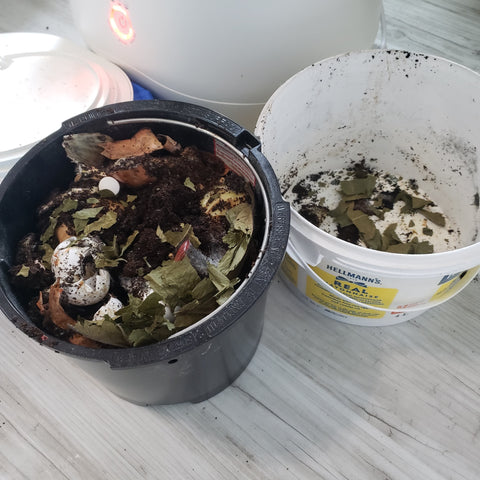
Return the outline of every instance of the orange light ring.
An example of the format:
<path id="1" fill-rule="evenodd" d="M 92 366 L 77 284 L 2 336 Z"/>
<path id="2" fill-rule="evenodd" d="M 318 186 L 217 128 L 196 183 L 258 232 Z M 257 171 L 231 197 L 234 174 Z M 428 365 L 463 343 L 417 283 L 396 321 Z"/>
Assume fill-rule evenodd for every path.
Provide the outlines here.
<path id="1" fill-rule="evenodd" d="M 112 30 L 122 42 L 127 43 L 132 42 L 134 38 L 135 32 L 133 28 L 129 16 L 128 11 L 122 4 L 114 3 L 111 8 L 109 18 L 109 23 Z M 123 19 L 125 23 L 125 27 L 118 23 L 119 19 Z"/>

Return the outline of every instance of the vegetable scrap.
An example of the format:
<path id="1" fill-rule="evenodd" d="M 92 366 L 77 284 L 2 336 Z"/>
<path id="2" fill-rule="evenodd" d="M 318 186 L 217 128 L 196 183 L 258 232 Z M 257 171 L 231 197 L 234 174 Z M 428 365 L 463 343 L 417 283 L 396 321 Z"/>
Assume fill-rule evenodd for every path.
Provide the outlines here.
<path id="1" fill-rule="evenodd" d="M 412 254 L 425 254 L 455 249 L 459 242 L 460 232 L 433 201 L 420 189 L 414 179 L 407 180 L 371 167 L 363 160 L 345 169 L 325 171 L 309 175 L 299 181 L 287 191 L 286 197 L 303 217 L 316 226 L 345 241 L 372 249 L 393 253 Z"/>
<path id="2" fill-rule="evenodd" d="M 258 252 L 254 236 L 254 198 L 249 183 L 228 168 L 219 158 L 194 146 L 183 147 L 173 139 L 144 128 L 130 138 L 117 140 L 100 133 L 82 133 L 64 136 L 63 143 L 66 155 L 75 164 L 76 174 L 68 190 L 54 192 L 38 210 L 36 231 L 28 233 L 18 244 L 16 263 L 10 270 L 12 282 L 28 298 L 27 309 L 32 319 L 47 332 L 78 345 L 94 348 L 114 348 L 137 347 L 161 341 L 197 322 L 226 302 L 246 276 Z"/>

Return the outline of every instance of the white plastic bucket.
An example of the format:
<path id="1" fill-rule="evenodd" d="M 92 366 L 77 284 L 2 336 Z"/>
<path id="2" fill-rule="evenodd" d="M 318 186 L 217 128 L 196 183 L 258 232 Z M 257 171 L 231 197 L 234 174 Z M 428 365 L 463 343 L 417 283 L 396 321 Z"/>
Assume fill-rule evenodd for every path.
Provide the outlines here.
<path id="1" fill-rule="evenodd" d="M 346 54 L 313 64 L 291 78 L 278 89 L 265 105 L 257 124 L 256 133 L 261 139 L 263 152 L 272 164 L 284 190 L 306 175 L 329 169 L 340 169 L 351 165 L 356 158 L 375 159 L 376 168 L 406 178 L 413 178 L 448 217 L 454 220 L 461 233 L 460 245 L 457 249 L 439 253 L 412 255 L 382 252 L 347 243 L 314 226 L 292 209 L 291 227 L 287 253 L 282 268 L 283 277 L 294 291 L 318 311 L 336 320 L 361 325 L 388 325 L 411 319 L 454 296 L 474 278 L 480 267 L 479 159 L 480 145 L 480 75 L 464 67 L 441 58 L 400 51 L 371 50 Z"/>

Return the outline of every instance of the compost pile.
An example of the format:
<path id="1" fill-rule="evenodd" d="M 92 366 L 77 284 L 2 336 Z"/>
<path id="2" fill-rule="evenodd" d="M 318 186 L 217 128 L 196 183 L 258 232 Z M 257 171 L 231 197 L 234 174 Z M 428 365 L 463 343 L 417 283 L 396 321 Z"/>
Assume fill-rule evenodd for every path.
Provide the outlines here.
<path id="1" fill-rule="evenodd" d="M 161 341 L 202 319 L 228 300 L 249 270 L 257 252 L 253 239 L 253 195 L 248 184 L 215 156 L 194 146 L 184 147 L 168 136 L 155 134 L 150 129 L 142 129 L 131 138 L 117 140 L 100 133 L 87 133 L 64 136 L 63 144 L 66 154 L 75 165 L 76 175 L 68 190 L 55 192 L 38 208 L 36 229 L 19 242 L 15 265 L 10 270 L 12 282 L 26 300 L 27 311 L 36 324 L 57 337 L 86 347 L 136 347 Z"/>
<path id="2" fill-rule="evenodd" d="M 324 171 L 309 175 L 294 184 L 286 195 L 300 214 L 309 222 L 335 236 L 350 243 L 376 250 L 393 253 L 414 254 L 425 254 L 455 249 L 460 242 L 460 233 L 458 228 L 447 218 L 439 207 L 419 188 L 416 179 L 404 179 L 368 165 L 363 160 L 343 169 Z"/>

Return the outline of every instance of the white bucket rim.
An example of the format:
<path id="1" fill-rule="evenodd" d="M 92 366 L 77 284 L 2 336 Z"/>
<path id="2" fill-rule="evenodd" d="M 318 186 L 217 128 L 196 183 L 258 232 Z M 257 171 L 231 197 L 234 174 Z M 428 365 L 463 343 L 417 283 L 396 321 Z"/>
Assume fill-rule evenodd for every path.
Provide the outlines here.
<path id="1" fill-rule="evenodd" d="M 359 56 L 362 55 L 390 55 L 394 54 L 420 57 L 426 59 L 433 59 L 446 64 L 454 66 L 459 69 L 463 70 L 467 73 L 480 78 L 480 73 L 466 66 L 438 55 L 427 54 L 412 50 L 410 51 L 391 48 L 374 49 L 372 48 L 346 52 L 341 54 L 328 57 L 313 63 L 307 66 L 290 77 L 279 86 L 275 90 L 264 105 L 260 113 L 255 129 L 255 135 L 262 140 L 262 129 L 265 123 L 265 118 L 267 117 L 272 105 L 276 99 L 289 84 L 294 82 L 298 77 L 302 76 L 311 69 L 330 62 L 335 61 L 355 55 Z"/>

